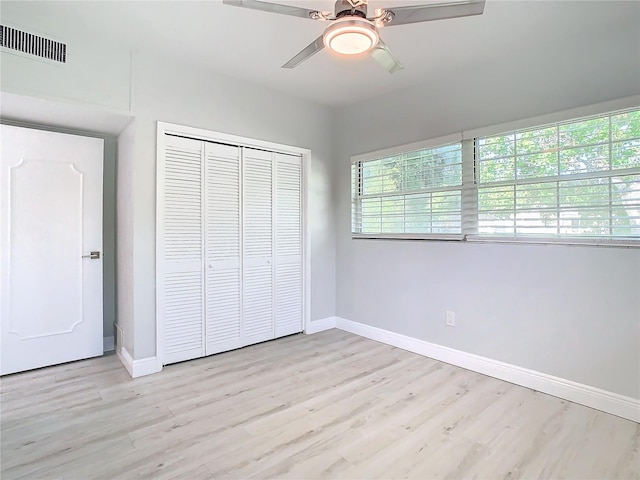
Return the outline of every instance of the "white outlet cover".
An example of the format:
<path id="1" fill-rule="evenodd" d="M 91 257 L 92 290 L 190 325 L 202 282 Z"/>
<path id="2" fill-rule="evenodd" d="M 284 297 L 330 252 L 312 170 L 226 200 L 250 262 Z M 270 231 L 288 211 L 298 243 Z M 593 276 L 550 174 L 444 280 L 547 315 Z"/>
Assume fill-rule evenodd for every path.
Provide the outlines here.
<path id="1" fill-rule="evenodd" d="M 455 312 L 451 311 L 446 311 L 445 320 L 446 325 L 454 327 L 455 325 Z"/>

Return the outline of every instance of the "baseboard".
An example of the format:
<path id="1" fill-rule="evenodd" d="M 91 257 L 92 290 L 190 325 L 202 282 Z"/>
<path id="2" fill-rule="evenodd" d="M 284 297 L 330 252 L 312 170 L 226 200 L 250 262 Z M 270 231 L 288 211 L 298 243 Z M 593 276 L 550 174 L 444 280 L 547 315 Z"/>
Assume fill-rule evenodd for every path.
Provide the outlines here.
<path id="1" fill-rule="evenodd" d="M 335 317 L 335 327 L 383 343 L 479 373 L 545 393 L 640 423 L 640 400 L 610 392 L 605 390 L 509 364 L 488 358 L 442 346 L 342 318 Z"/>
<path id="2" fill-rule="evenodd" d="M 159 372 L 157 357 L 150 357 L 142 359 L 134 360 L 128 351 L 122 346 L 115 351 L 122 363 L 132 378 L 136 378 L 147 375 L 153 374 Z"/>
<path id="3" fill-rule="evenodd" d="M 307 334 L 312 334 L 320 332 L 326 330 L 331 329 L 336 327 L 336 323 L 337 317 L 328 317 L 323 319 L 311 321 L 306 327 L 304 333 Z"/>
<path id="4" fill-rule="evenodd" d="M 111 337 L 103 337 L 103 352 L 109 352 L 114 350 L 115 346 L 114 340 L 114 336 L 109 336 Z"/>

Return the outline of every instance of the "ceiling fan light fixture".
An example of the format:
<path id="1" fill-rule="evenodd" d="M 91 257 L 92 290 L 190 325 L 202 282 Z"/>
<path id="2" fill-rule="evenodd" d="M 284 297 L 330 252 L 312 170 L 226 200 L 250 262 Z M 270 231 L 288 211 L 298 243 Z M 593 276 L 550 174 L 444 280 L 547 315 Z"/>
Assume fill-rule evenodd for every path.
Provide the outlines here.
<path id="1" fill-rule="evenodd" d="M 378 42 L 379 38 L 376 28 L 372 23 L 364 19 L 344 18 L 336 21 L 325 30 L 324 37 L 324 43 L 326 47 L 340 54 L 351 55 L 361 54 L 370 50 L 375 47 Z"/>

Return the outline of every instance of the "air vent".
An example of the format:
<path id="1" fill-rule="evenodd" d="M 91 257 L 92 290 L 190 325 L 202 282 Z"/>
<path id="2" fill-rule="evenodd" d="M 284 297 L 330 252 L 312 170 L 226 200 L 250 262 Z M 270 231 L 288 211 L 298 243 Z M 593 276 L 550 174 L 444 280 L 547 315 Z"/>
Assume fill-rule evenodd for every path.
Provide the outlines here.
<path id="1" fill-rule="evenodd" d="M 62 63 L 66 63 L 67 44 L 55 41 L 7 26 L 0 25 L 0 46 L 11 50 Z"/>

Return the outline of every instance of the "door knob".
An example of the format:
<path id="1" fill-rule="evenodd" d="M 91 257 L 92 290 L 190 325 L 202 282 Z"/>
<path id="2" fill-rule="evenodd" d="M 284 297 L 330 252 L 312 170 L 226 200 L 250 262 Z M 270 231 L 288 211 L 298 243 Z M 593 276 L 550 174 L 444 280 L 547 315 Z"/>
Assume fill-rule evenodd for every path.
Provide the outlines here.
<path id="1" fill-rule="evenodd" d="M 83 255 L 82 258 L 99 259 L 100 257 L 100 252 L 98 251 L 93 251 L 89 253 L 91 254 L 85 255 Z"/>

